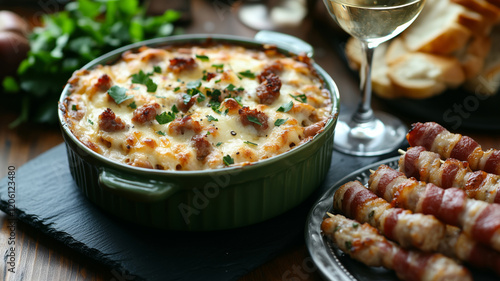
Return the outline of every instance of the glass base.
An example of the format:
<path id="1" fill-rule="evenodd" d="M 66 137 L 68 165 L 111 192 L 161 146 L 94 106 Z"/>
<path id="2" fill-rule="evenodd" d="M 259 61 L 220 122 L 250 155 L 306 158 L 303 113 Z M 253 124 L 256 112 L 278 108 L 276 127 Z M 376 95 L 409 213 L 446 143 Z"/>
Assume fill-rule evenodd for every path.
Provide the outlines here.
<path id="1" fill-rule="evenodd" d="M 359 156 L 374 156 L 388 153 L 398 148 L 404 140 L 408 130 L 407 126 L 394 116 L 381 112 L 375 112 L 375 120 L 362 124 L 358 124 L 352 121 L 352 116 L 345 114 L 340 114 L 338 122 L 335 129 L 334 148 L 343 153 Z"/>

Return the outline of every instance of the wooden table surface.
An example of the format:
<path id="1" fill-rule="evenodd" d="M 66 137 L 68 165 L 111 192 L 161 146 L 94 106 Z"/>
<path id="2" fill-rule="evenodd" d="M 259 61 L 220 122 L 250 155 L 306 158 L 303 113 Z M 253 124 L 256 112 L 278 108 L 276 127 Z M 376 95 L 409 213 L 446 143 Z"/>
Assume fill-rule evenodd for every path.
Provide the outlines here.
<path id="1" fill-rule="evenodd" d="M 22 223 L 17 221 L 16 232 L 16 274 L 6 272 L 7 266 L 0 262 L 0 276 L 7 280 L 130 280 L 78 253 Z M 0 178 L 7 175 L 9 166 L 18 167 L 64 141 L 58 128 L 31 124 L 27 124 L 15 129 L 9 129 L 7 125 L 16 118 L 16 114 L 8 110 L 6 105 L 0 112 Z M 323 17 L 322 3 L 317 4 L 312 17 L 307 19 L 298 27 L 290 28 L 283 31 L 299 37 L 310 43 L 316 49 L 315 59 L 337 82 L 344 104 L 355 104 L 359 98 L 357 94 L 357 83 L 334 50 L 328 36 L 335 36 L 335 32 L 330 32 L 331 26 L 318 24 L 317 19 Z M 237 6 L 228 4 L 236 1 L 213 1 L 191 0 L 191 22 L 185 29 L 185 33 L 222 33 L 251 37 L 257 32 L 245 26 L 236 18 Z M 320 274 L 314 268 L 305 245 L 301 244 L 285 250 L 272 260 L 245 275 L 241 280 L 322 280 Z M 474 138 L 484 147 L 500 148 L 500 134 L 488 132 L 461 132 Z M 6 214 L 0 211 L 0 220 L 2 227 L 0 234 L 0 253 L 7 254 L 10 231 Z M 37 7 L 26 7 L 6 7 L 19 12 L 34 13 Z M 374 107 L 387 110 L 375 98 Z M 413 120 L 404 116 L 398 116 L 408 123 L 421 120 Z"/>

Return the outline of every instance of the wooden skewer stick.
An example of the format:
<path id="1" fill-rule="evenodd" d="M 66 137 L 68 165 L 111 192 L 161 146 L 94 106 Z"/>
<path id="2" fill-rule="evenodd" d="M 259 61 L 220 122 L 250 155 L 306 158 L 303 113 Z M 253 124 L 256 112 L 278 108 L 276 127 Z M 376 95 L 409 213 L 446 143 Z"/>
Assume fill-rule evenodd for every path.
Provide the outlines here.
<path id="1" fill-rule="evenodd" d="M 333 217 L 335 215 L 331 214 L 333 213 L 327 212 L 327 214 L 329 217 Z"/>
<path id="2" fill-rule="evenodd" d="M 402 155 L 405 155 L 406 153 L 407 152 L 401 149 L 398 149 L 398 153 Z M 442 165 L 445 161 L 441 159 L 440 161 Z"/>

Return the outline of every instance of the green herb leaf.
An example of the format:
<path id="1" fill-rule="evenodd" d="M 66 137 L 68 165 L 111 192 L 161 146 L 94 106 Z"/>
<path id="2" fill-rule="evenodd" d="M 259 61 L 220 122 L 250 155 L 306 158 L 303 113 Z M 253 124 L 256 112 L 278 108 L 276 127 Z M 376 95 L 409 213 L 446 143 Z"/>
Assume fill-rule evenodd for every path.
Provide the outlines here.
<path id="1" fill-rule="evenodd" d="M 174 92 L 176 92 L 180 90 L 180 87 L 176 87 L 175 89 L 174 87 Z"/>
<path id="2" fill-rule="evenodd" d="M 127 105 L 129 107 L 133 109 L 136 109 L 137 107 L 136 103 L 135 102 L 134 100 L 133 102 Z"/>
<path id="3" fill-rule="evenodd" d="M 358 228 L 359 227 L 359 223 L 353 223 L 352 226 L 354 229 Z"/>
<path id="4" fill-rule="evenodd" d="M 295 99 L 295 100 L 299 102 L 306 103 L 307 101 L 307 96 L 305 94 L 295 95 L 295 96 L 291 94 L 290 95 L 291 97 Z"/>
<path id="5" fill-rule="evenodd" d="M 4 78 L 3 83 L 3 87 L 6 92 L 9 92 L 14 93 L 19 91 L 20 89 L 18 83 L 15 79 L 15 78 L 11 76 L 8 76 Z"/>
<path id="6" fill-rule="evenodd" d="M 212 64 L 212 68 L 213 66 L 216 70 L 216 73 L 221 73 L 223 72 L 224 64 Z"/>
<path id="7" fill-rule="evenodd" d="M 75 111 L 77 111 L 78 110 L 76 105 L 74 103 L 72 106 L 72 110 Z"/>
<path id="8" fill-rule="evenodd" d="M 222 142 L 218 142 L 216 145 L 216 147 L 218 147 L 223 144 Z"/>
<path id="9" fill-rule="evenodd" d="M 226 166 L 228 166 L 232 164 L 234 164 L 234 159 L 229 155 L 227 155 L 223 157 L 223 161 Z"/>
<path id="10" fill-rule="evenodd" d="M 117 104 L 119 104 L 126 100 L 133 98 L 133 96 L 128 96 L 126 95 L 127 89 L 116 85 L 114 85 L 109 89 L 107 93 L 112 97 Z"/>
<path id="11" fill-rule="evenodd" d="M 233 98 L 238 102 L 238 103 L 240 106 L 244 106 L 242 104 L 242 97 L 241 96 L 237 96 Z"/>
<path id="12" fill-rule="evenodd" d="M 345 248 L 346 246 L 347 251 L 351 251 L 352 246 L 352 242 L 350 241 L 346 241 L 345 244 Z"/>
<path id="13" fill-rule="evenodd" d="M 197 102 L 201 102 L 205 100 L 206 98 L 206 96 L 201 92 L 199 92 L 198 95 Z"/>
<path id="14" fill-rule="evenodd" d="M 188 89 L 197 89 L 202 85 L 201 80 L 195 80 L 193 81 L 189 81 L 186 85 Z"/>
<path id="15" fill-rule="evenodd" d="M 192 96 L 188 94 L 184 94 L 182 95 L 183 99 L 183 103 L 186 105 L 189 104 L 190 100 L 191 100 Z"/>
<path id="16" fill-rule="evenodd" d="M 289 111 L 293 108 L 293 104 L 294 105 L 292 101 L 290 101 L 290 102 L 283 105 L 279 107 L 277 111 L 280 112 L 285 112 L 285 113 Z"/>
<path id="17" fill-rule="evenodd" d="M 88 122 L 92 125 L 94 125 L 94 122 L 92 120 L 88 119 Z"/>
<path id="18" fill-rule="evenodd" d="M 254 146 L 258 146 L 258 144 L 248 141 L 244 141 L 245 144 L 253 145 Z"/>
<path id="19" fill-rule="evenodd" d="M 175 118 L 175 114 L 172 112 L 162 112 L 161 114 L 157 115 L 156 115 L 155 119 L 157 120 L 159 124 L 166 124 L 174 120 Z"/>
<path id="20" fill-rule="evenodd" d="M 196 55 L 196 58 L 200 59 L 202 61 L 209 61 L 209 57 L 205 55 Z"/>
<path id="21" fill-rule="evenodd" d="M 163 136 L 166 136 L 165 132 L 161 131 L 157 131 L 156 133 Z"/>
<path id="22" fill-rule="evenodd" d="M 172 105 L 171 110 L 173 113 L 179 113 L 179 111 L 176 105 L 174 105 L 176 104 Z"/>
<path id="23" fill-rule="evenodd" d="M 157 73 L 161 73 L 162 71 L 160 66 L 154 66 L 153 71 L 153 72 Z"/>
<path id="24" fill-rule="evenodd" d="M 218 121 L 218 119 L 210 115 L 208 115 L 206 116 L 209 122 L 214 121 Z"/>
<path id="25" fill-rule="evenodd" d="M 249 70 L 247 70 L 243 72 L 239 72 L 238 74 L 244 77 L 254 79 L 256 77 L 254 73 Z"/>
<path id="26" fill-rule="evenodd" d="M 149 78 L 150 74 L 145 74 L 141 69 L 140 72 L 132 75 L 132 83 L 142 84 L 146 86 L 147 88 L 147 92 L 155 92 L 157 89 L 157 85 L 150 77 Z"/>
<path id="27" fill-rule="evenodd" d="M 236 88 L 236 86 L 232 84 L 230 84 L 225 88 L 229 91 L 234 91 Z"/>
<path id="28" fill-rule="evenodd" d="M 247 115 L 248 122 L 249 121 L 253 123 L 258 124 L 260 126 L 262 126 L 262 124 L 257 117 L 251 116 L 252 115 Z"/>
<path id="29" fill-rule="evenodd" d="M 286 119 L 277 119 L 274 124 L 274 125 L 278 127 L 282 125 L 287 122 L 288 118 Z"/>

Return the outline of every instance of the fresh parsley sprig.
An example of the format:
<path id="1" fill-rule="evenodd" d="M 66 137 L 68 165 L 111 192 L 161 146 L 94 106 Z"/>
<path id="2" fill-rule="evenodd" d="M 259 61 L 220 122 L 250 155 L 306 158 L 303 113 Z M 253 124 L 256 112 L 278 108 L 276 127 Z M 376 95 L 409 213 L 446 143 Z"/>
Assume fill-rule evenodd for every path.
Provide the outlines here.
<path id="1" fill-rule="evenodd" d="M 146 16 L 146 6 L 142 4 L 147 2 L 136 0 L 105 1 L 97 0 L 76 0 L 68 3 L 62 11 L 43 15 L 41 19 L 42 25 L 33 29 L 29 37 L 30 51 L 26 59 L 20 64 L 16 81 L 11 77 L 6 78 L 10 89 L 19 89 L 19 94 L 14 102 L 19 104 L 20 116 L 14 123 L 19 124 L 29 120 L 34 122 L 55 124 L 57 120 L 57 102 L 62 88 L 74 72 L 90 61 L 121 46 L 151 38 L 167 36 L 174 32 L 173 22 L 180 18 L 180 13 L 170 10 L 159 16 Z M 15 82 L 19 85 L 11 85 Z"/>

